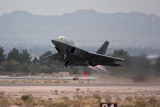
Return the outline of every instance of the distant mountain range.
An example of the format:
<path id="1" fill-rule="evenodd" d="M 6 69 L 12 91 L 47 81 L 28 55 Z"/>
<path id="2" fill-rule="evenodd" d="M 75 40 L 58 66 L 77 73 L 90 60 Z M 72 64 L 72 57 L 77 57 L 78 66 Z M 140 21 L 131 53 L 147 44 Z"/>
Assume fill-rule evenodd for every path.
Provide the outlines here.
<path id="1" fill-rule="evenodd" d="M 74 40 L 80 45 L 85 45 L 90 43 L 91 45 L 95 43 L 101 43 L 106 40 L 109 40 L 111 43 L 111 47 L 123 47 L 128 48 L 132 47 L 137 48 L 137 47 L 144 48 L 159 48 L 160 44 L 160 17 L 152 14 L 149 15 L 137 12 L 123 13 L 117 13 L 111 14 L 99 13 L 93 10 L 81 10 L 71 13 L 62 15 L 58 16 L 58 15 L 47 16 L 37 15 L 33 15 L 25 11 L 16 11 L 11 13 L 5 14 L 0 16 L 0 44 L 28 44 L 32 43 L 44 45 L 42 44 L 50 44 L 50 40 L 56 38 L 61 35 L 63 35 L 70 39 Z"/>

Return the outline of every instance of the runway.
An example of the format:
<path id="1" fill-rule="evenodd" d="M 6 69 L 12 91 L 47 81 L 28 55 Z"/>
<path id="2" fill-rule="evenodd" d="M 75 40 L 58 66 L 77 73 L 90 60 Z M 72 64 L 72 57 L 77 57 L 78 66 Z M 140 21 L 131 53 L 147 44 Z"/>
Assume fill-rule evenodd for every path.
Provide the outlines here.
<path id="1" fill-rule="evenodd" d="M 47 87 L 55 87 L 59 86 L 76 87 L 159 87 L 160 89 L 160 82 L 159 84 L 143 83 L 116 83 L 118 84 L 114 83 L 115 84 L 109 83 L 103 83 L 97 82 L 95 77 L 78 77 L 78 80 L 73 81 L 73 78 L 76 78 L 72 76 L 73 77 L 60 77 L 44 76 L 18 76 L 14 77 L 8 76 L 0 76 L 0 80 L 2 80 L 2 82 L 0 82 L 0 87 L 9 87 L 7 86 L 13 87 L 30 86 L 34 87 L 38 86 Z M 46 81 L 44 80 L 50 81 L 55 80 L 53 81 L 60 80 L 65 81 L 65 80 L 69 81 L 68 80 L 71 82 L 65 83 L 53 83 L 55 82 L 49 83 L 43 83 L 45 82 L 41 83 L 42 82 L 36 83 L 31 80 L 35 80 L 39 81 L 43 80 Z M 80 81 L 82 80 L 86 81 L 88 80 L 92 82 L 81 83 Z M 9 79 L 9 81 L 12 80 L 10 81 L 17 80 L 22 82 L 18 82 L 12 83 L 13 82 L 8 82 Z M 25 84 L 23 80 L 25 80 L 26 83 Z M 4 82 L 6 81 L 7 79 L 7 82 Z M 26 82 L 29 81 L 31 82 Z M 5 81 L 3 81 L 4 79 Z"/>
<path id="2" fill-rule="evenodd" d="M 140 83 L 142 84 L 136 84 L 132 83 L 128 84 L 130 83 L 124 84 L 108 84 L 94 83 L 96 84 L 92 83 L 86 83 L 82 84 L 78 83 L 0 83 L 0 87 L 9 87 L 7 86 L 14 87 L 29 86 L 35 87 L 39 86 L 44 87 L 55 87 L 59 86 L 62 87 L 60 86 L 75 87 L 147 87 L 145 88 L 150 87 L 155 87 L 160 89 L 160 84 L 144 84 Z"/>
<path id="3" fill-rule="evenodd" d="M 60 77 L 46 76 L 17 76 L 13 77 L 9 76 L 0 76 L 0 79 L 13 80 L 73 80 L 73 78 L 76 78 L 74 76 L 70 77 Z M 87 79 L 91 80 L 95 80 L 95 78 L 93 77 L 78 77 L 78 79 L 83 80 L 87 80 Z"/>

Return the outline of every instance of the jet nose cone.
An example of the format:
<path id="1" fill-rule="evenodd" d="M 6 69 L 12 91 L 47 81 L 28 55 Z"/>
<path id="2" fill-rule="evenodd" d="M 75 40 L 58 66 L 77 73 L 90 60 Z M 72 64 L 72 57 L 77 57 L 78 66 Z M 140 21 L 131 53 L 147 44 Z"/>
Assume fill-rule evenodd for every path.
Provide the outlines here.
<path id="1" fill-rule="evenodd" d="M 54 41 L 56 40 L 51 40 L 51 41 L 54 45 Z"/>
<path id="2" fill-rule="evenodd" d="M 52 43 L 55 44 L 58 42 L 55 40 L 51 40 Z"/>
<path id="3" fill-rule="evenodd" d="M 56 40 L 51 40 L 52 43 L 56 46 L 58 46 L 60 43 L 60 41 Z"/>

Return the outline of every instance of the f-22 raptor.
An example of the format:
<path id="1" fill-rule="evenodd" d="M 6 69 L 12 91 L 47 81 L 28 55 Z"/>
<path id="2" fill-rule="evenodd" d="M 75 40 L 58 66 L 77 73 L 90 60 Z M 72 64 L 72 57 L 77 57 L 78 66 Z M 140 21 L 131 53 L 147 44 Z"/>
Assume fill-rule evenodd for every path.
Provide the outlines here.
<path id="1" fill-rule="evenodd" d="M 103 45 L 100 47 L 96 53 L 92 53 L 79 48 L 75 46 L 74 42 L 65 39 L 64 36 L 60 36 L 59 39 L 53 40 L 51 40 L 54 45 L 55 45 L 55 49 L 59 52 L 52 55 L 44 57 L 43 59 L 57 60 L 61 60 L 59 61 L 64 62 L 64 65 L 65 67 L 69 65 L 76 66 L 94 66 L 92 67 L 99 65 L 115 66 L 121 66 L 121 65 L 116 63 L 116 61 L 124 61 L 124 59 L 110 56 L 106 56 L 105 54 L 108 47 L 109 43 L 108 41 L 105 41 Z"/>

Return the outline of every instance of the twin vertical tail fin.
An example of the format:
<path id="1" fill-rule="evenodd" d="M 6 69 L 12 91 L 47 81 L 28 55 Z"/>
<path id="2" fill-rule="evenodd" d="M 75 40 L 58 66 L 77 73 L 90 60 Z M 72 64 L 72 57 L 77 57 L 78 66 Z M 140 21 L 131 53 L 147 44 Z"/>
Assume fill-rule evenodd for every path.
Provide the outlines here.
<path id="1" fill-rule="evenodd" d="M 103 45 L 100 47 L 96 53 L 99 54 L 105 55 L 103 54 L 105 54 L 108 47 L 109 43 L 108 41 L 105 41 Z"/>

